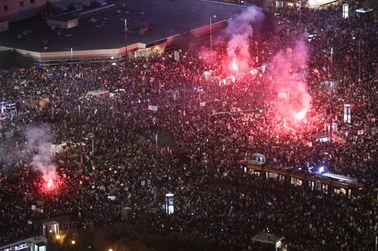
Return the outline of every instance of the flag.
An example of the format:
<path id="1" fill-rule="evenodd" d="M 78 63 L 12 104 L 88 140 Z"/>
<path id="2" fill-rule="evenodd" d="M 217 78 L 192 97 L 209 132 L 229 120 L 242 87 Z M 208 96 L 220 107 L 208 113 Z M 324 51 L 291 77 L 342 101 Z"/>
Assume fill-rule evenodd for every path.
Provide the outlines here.
<path id="1" fill-rule="evenodd" d="M 180 56 L 179 51 L 176 51 L 175 49 L 174 54 L 174 59 L 175 61 L 179 61 Z"/>

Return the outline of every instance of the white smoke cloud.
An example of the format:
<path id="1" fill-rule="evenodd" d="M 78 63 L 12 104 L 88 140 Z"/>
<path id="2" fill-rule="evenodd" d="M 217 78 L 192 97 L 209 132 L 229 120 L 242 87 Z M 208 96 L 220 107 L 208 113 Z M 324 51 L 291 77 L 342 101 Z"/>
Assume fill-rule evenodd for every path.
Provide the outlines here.
<path id="1" fill-rule="evenodd" d="M 231 60 L 237 59 L 239 68 L 246 69 L 251 60 L 249 49 L 250 38 L 253 37 L 253 30 L 252 23 L 259 23 L 265 20 L 265 16 L 262 11 L 262 9 L 256 6 L 252 6 L 242 10 L 241 14 L 229 20 L 228 24 L 224 32 L 225 35 L 229 38 L 227 46 L 227 53 Z"/>
<path id="2" fill-rule="evenodd" d="M 52 144 L 52 139 L 53 135 L 52 132 L 51 127 L 46 124 L 35 126 L 30 126 L 24 130 L 24 134 L 27 140 L 26 147 L 26 151 L 32 151 L 35 153 L 31 162 L 32 166 L 42 173 L 44 181 L 48 182 L 57 178 L 56 167 L 53 163 L 53 155 L 51 150 Z"/>

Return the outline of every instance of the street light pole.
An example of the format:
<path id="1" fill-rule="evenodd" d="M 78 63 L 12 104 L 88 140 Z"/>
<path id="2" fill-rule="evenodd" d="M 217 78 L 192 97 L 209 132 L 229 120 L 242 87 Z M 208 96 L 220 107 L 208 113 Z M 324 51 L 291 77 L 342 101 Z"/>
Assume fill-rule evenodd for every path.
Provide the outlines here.
<path id="1" fill-rule="evenodd" d="M 212 17 L 216 18 L 216 15 L 212 16 L 210 16 L 210 23 L 209 27 L 210 33 L 209 31 L 210 35 L 210 51 L 212 51 L 212 45 L 213 47 L 212 42 L 213 44 L 212 39 Z"/>
<path id="2" fill-rule="evenodd" d="M 206 132 L 208 132 L 208 113 L 207 102 L 205 106 L 206 118 Z"/>
<path id="3" fill-rule="evenodd" d="M 124 22 L 125 38 L 125 58 L 127 62 L 128 57 L 128 53 L 127 46 L 128 43 L 127 38 L 127 20 L 125 17 Z"/>
<path id="4" fill-rule="evenodd" d="M 79 140 L 80 138 L 80 169 L 82 169 L 83 165 L 83 146 L 82 142 L 83 138 L 82 119 L 81 112 L 81 107 L 79 103 L 78 107 L 79 117 L 79 123 L 80 135 Z"/>
<path id="5" fill-rule="evenodd" d="M 333 69 L 333 56 L 334 52 L 333 47 L 330 48 L 331 60 L 331 72 Z"/>
<path id="6" fill-rule="evenodd" d="M 210 35 L 209 34 L 210 37 L 210 51 L 212 51 L 212 18 L 210 15 L 210 27 L 209 25 L 210 33 L 209 31 Z"/>
<path id="7" fill-rule="evenodd" d="M 358 55 L 359 53 L 358 58 L 359 62 L 358 71 L 358 77 L 359 75 L 358 82 L 362 81 L 361 80 L 361 38 L 359 38 L 359 48 Z"/>
<path id="8" fill-rule="evenodd" d="M 208 114 L 208 109 L 207 104 L 213 102 L 217 102 L 221 100 L 218 99 L 213 99 L 215 100 L 211 100 L 209 101 L 203 102 L 205 107 L 205 111 L 206 115 L 205 113 L 206 123 L 206 133 L 208 130 L 208 119 L 209 121 Z"/>
<path id="9" fill-rule="evenodd" d="M 330 58 L 331 62 L 331 84 L 330 82 L 331 86 L 331 102 L 333 99 L 333 81 L 332 83 L 333 79 L 332 80 L 333 72 L 333 53 L 334 55 L 333 47 L 330 48 L 331 60 Z M 332 143 L 333 139 L 332 135 L 333 129 L 333 110 L 331 110 L 330 128 L 330 143 Z"/>
<path id="10" fill-rule="evenodd" d="M 71 65 L 72 67 L 73 61 L 72 63 L 73 57 L 73 47 L 72 49 L 71 47 L 70 52 Z"/>

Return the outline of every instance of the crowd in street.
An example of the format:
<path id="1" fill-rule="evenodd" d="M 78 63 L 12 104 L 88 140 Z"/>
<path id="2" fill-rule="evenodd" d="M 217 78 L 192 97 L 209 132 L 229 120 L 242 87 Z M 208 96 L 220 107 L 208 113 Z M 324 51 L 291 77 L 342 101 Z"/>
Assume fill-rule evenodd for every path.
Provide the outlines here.
<path id="1" fill-rule="evenodd" d="M 162 233 L 198 234 L 218 244 L 221 250 L 240 250 L 248 248 L 254 235 L 263 231 L 282 235 L 289 250 L 374 250 L 378 229 L 377 200 L 377 132 L 378 28 L 372 19 L 355 15 L 343 20 L 339 6 L 320 10 L 283 11 L 279 16 L 286 22 L 270 33 L 251 38 L 252 61 L 268 62 L 278 51 L 289 47 L 306 32 L 317 35 L 312 42 L 306 41 L 310 49 L 307 85 L 312 98 L 312 112 L 323 116 L 314 116 L 308 124 L 300 124 L 297 129 L 287 129 L 286 122 L 272 117 L 279 104 L 270 101 L 271 90 L 265 88 L 274 69 L 254 75 L 243 75 L 230 85 L 219 85 L 219 80 L 228 76 L 220 63 L 225 56 L 226 45 L 222 43 L 214 45 L 216 60 L 206 60 L 194 51 L 181 52 L 178 61 L 172 52 L 146 58 L 134 58 L 122 63 L 80 64 L 39 68 L 2 70 L 0 76 L 2 99 L 17 102 L 17 111 L 2 115 L 0 123 L 2 134 L 0 156 L 0 245 L 39 231 L 37 221 L 67 215 L 75 215 L 74 229 L 83 231 L 91 227 L 105 227 L 123 220 L 146 233 Z M 272 180 L 266 180 L 243 171 L 237 162 L 254 153 L 263 153 L 266 157 L 266 165 L 285 167 L 301 170 L 311 166 L 325 165 L 331 172 L 356 178 L 365 188 L 359 197 L 352 198 L 338 194 L 324 194 L 319 191 L 311 191 Z M 72 142 L 65 149 L 54 156 L 54 163 L 59 180 L 54 191 L 41 192 L 41 175 L 31 163 L 36 151 L 27 151 L 23 129 L 42 126 L 51 128 L 53 133 L 51 143 Z M 174 194 L 175 212 L 168 216 L 165 211 L 165 195 L 168 191 Z M 352 114 L 351 124 L 344 120 L 343 109 L 345 104 L 351 104 Z M 320 133 L 331 133 L 332 142 L 319 142 L 315 136 Z M 85 95 L 93 90 L 108 90 L 111 94 Z M 238 110 L 259 109 L 259 112 L 226 114 Z M 121 215 L 124 207 L 130 207 L 129 215 Z M 331 88 L 324 84 L 331 80 L 335 83 Z M 326 129 L 333 124 L 338 124 L 333 130 Z M 6 136 L 13 130 L 15 136 Z M 207 77 L 205 71 L 214 73 Z"/>

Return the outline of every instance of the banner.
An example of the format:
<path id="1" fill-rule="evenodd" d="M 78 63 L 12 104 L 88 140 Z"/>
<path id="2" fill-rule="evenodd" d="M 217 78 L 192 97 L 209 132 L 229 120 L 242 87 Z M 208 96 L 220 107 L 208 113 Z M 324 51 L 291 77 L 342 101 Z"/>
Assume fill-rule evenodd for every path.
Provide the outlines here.
<path id="1" fill-rule="evenodd" d="M 158 111 L 158 106 L 148 105 L 148 110 L 155 111 L 155 112 Z"/>
<path id="2" fill-rule="evenodd" d="M 345 104 L 344 107 L 344 114 L 343 119 L 344 117 L 344 122 L 346 122 L 350 124 L 351 122 L 351 105 L 349 104 Z"/>

